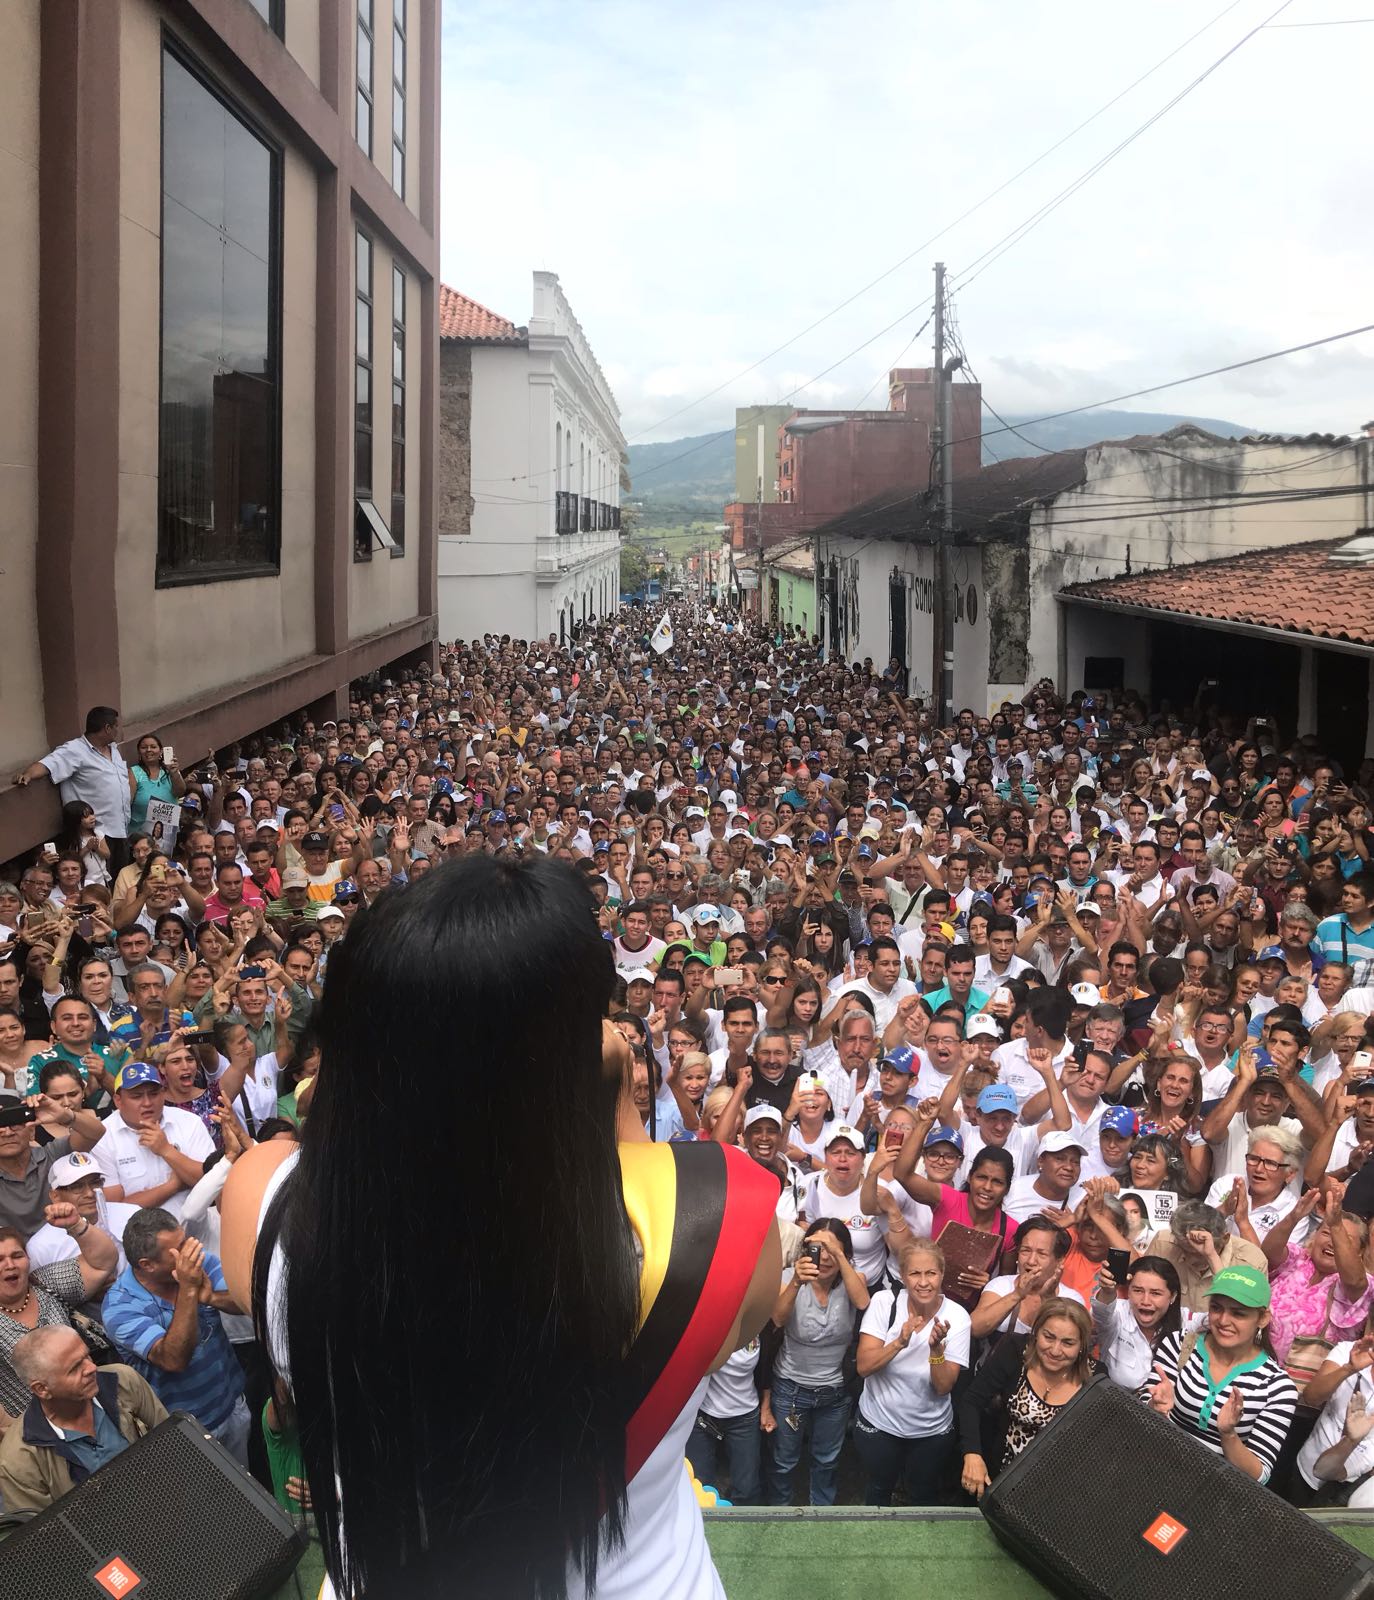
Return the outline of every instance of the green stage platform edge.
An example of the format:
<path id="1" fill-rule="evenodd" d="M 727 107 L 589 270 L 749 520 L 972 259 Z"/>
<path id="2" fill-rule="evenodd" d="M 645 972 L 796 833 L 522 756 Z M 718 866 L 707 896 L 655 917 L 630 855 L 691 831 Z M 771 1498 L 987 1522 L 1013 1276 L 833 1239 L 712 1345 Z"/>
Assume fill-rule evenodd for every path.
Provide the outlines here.
<path id="1" fill-rule="evenodd" d="M 920 1573 L 919 1592 L 989 1600 L 1040 1600 L 1051 1593 L 1002 1549 L 977 1509 L 738 1508 L 705 1512 L 707 1537 L 729 1600 L 795 1600 L 799 1594 L 820 1594 L 827 1600 L 912 1600 L 914 1573 Z M 1374 1557 L 1374 1512 L 1322 1511 L 1311 1515 L 1365 1554 Z M 297 1573 L 272 1600 L 316 1600 L 324 1572 L 317 1544 L 312 1543 Z"/>

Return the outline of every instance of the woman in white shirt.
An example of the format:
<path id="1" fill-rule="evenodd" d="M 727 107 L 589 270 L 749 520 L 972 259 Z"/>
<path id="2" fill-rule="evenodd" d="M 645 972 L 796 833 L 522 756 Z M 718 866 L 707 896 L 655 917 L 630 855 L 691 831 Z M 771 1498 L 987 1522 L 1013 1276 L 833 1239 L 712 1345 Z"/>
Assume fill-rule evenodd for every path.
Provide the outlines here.
<path id="1" fill-rule="evenodd" d="M 970 1356 L 970 1320 L 966 1311 L 943 1294 L 944 1255 L 936 1243 L 923 1239 L 912 1242 L 901 1256 L 904 1293 L 886 1288 L 874 1295 L 862 1321 L 857 1356 L 857 1372 L 865 1380 L 854 1431 L 855 1444 L 868 1476 L 866 1504 L 889 1505 L 899 1479 L 904 1480 L 908 1504 L 932 1505 L 939 1495 L 953 1448 L 954 1424 L 951 1393 Z"/>
<path id="2" fill-rule="evenodd" d="M 1160 1256 L 1144 1255 L 1132 1261 L 1127 1270 L 1124 1296 L 1106 1264 L 1100 1270 L 1091 1307 L 1102 1360 L 1112 1381 L 1139 1393 L 1152 1372 L 1158 1347 L 1164 1338 L 1180 1329 L 1181 1321 L 1181 1284 L 1174 1264 Z"/>

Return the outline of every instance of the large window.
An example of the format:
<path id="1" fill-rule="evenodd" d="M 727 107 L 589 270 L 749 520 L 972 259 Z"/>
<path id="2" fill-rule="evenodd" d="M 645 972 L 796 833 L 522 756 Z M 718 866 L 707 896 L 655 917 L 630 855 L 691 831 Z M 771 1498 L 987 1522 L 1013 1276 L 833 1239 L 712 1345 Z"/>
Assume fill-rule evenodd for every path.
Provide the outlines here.
<path id="1" fill-rule="evenodd" d="M 157 582 L 162 585 L 236 577 L 277 570 L 280 557 L 279 392 L 280 155 L 228 103 L 169 48 L 163 54 L 160 412 Z"/>
<path id="2" fill-rule="evenodd" d="M 405 370 L 406 276 L 400 268 L 393 264 L 392 277 L 393 321 L 391 490 L 391 532 L 395 547 L 393 555 L 403 554 L 405 543 L 406 454 L 405 443 Z"/>
<path id="3" fill-rule="evenodd" d="M 355 298 L 354 521 L 354 560 L 370 562 L 374 545 L 395 551 L 395 541 L 375 504 L 373 455 L 375 362 L 373 352 L 374 325 L 373 244 L 361 229 L 355 231 Z"/>
<path id="4" fill-rule="evenodd" d="M 356 35 L 356 121 L 355 128 L 357 141 L 365 153 L 371 157 L 374 96 L 374 0 L 358 0 Z"/>
<path id="5" fill-rule="evenodd" d="M 393 49 L 392 60 L 393 82 L 392 107 L 392 183 L 396 193 L 404 199 L 406 190 L 405 175 L 406 138 L 406 0 L 393 0 Z"/>

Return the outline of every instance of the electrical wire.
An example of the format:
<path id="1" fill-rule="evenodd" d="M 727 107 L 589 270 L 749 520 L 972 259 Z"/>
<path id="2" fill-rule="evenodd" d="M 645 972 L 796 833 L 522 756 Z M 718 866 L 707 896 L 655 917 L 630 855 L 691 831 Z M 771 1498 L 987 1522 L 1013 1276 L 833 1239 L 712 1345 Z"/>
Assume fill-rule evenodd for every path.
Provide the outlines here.
<path id="1" fill-rule="evenodd" d="M 1061 137 L 910 252 L 799 332 L 722 383 L 672 412 L 637 430 L 629 438 L 638 439 L 711 399 L 791 346 L 890 277 L 996 198 L 1103 115 L 1234 10 L 1241 0 L 1231 0 L 1216 15 Z"/>
<path id="2" fill-rule="evenodd" d="M 995 244 L 969 264 L 950 286 L 951 292 L 968 286 L 1131 145 L 1187 97 L 1257 34 L 1270 25 L 1294 0 L 1281 0 L 1281 4 L 1262 21 L 1253 27 L 1226 51 L 1111 150 Z"/>

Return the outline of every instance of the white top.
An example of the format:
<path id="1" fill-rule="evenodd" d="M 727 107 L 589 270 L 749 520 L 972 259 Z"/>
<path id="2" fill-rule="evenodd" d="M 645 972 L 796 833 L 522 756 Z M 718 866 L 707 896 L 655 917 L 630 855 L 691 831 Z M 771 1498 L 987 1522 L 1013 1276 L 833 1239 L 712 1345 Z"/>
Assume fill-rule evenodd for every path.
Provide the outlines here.
<path id="1" fill-rule="evenodd" d="M 1098 1337 L 1100 1354 L 1111 1380 L 1121 1386 L 1139 1392 L 1152 1372 L 1155 1360 L 1155 1350 L 1139 1327 L 1127 1298 L 1119 1298 L 1110 1304 L 1103 1304 L 1094 1296 L 1090 1308 Z"/>
<path id="2" fill-rule="evenodd" d="M 1084 1197 L 1084 1190 L 1081 1184 L 1074 1185 L 1065 1201 L 1059 1202 L 1046 1198 L 1035 1190 L 1036 1175 L 1015 1178 L 1003 1203 L 1003 1208 L 1007 1215 L 1020 1222 L 1048 1208 L 1074 1210 Z"/>
<path id="3" fill-rule="evenodd" d="M 887 1365 L 865 1379 L 859 1403 L 859 1415 L 874 1427 L 901 1438 L 926 1438 L 950 1432 L 953 1424 L 952 1398 L 936 1394 L 930 1382 L 929 1339 L 935 1318 L 931 1319 Z M 897 1338 L 910 1310 L 907 1293 L 883 1289 L 874 1295 L 861 1321 L 860 1336 L 869 1335 L 886 1344 Z M 971 1321 L 967 1311 L 946 1297 L 934 1316 L 950 1326 L 945 1345 L 946 1361 L 967 1370 L 970 1357 Z"/>
<path id="4" fill-rule="evenodd" d="M 705 1391 L 700 1409 L 712 1418 L 731 1418 L 747 1415 L 759 1407 L 759 1395 L 753 1378 L 759 1362 L 760 1342 L 756 1337 L 746 1346 L 733 1352 L 722 1367 L 708 1377 Z"/>
<path id="5" fill-rule="evenodd" d="M 80 1255 L 78 1243 L 64 1230 L 46 1224 L 29 1238 L 25 1247 L 32 1270 Z M 97 1224 L 114 1238 L 118 1252 L 118 1271 L 122 1272 L 127 1265 L 122 1243 L 124 1228 L 139 1208 L 122 1202 L 107 1202 L 102 1194 L 96 1193 Z"/>
<path id="6" fill-rule="evenodd" d="M 659 1600 L 726 1600 L 712 1561 L 685 1456 L 686 1443 L 711 1380 L 703 1377 L 666 1435 L 628 1485 L 623 1545 L 615 1549 L 603 1546 L 594 1600 L 641 1600 L 648 1594 Z M 282 1255 L 278 1246 L 268 1272 L 267 1312 L 274 1364 L 289 1383 L 289 1372 L 282 1335 L 284 1314 L 281 1278 Z M 295 1153 L 280 1165 L 265 1188 L 258 1226 L 279 1186 L 299 1158 Z M 570 1567 L 566 1583 L 569 1600 L 592 1600 L 580 1576 Z M 338 1600 L 327 1577 L 320 1591 L 319 1600 Z"/>
<path id="7" fill-rule="evenodd" d="M 1045 1087 L 1045 1081 L 1041 1075 L 1030 1063 L 1027 1043 L 1023 1037 L 1010 1040 L 993 1051 L 992 1058 L 998 1069 L 999 1081 L 1011 1087 L 1016 1094 L 1019 1108 L 1030 1098 Z M 1072 1057 L 1072 1047 L 1066 1039 L 1061 1050 L 1054 1056 L 1053 1063 L 1057 1076 L 1062 1070 L 1063 1064 Z"/>
<path id="8" fill-rule="evenodd" d="M 1294 1192 L 1295 1185 L 1290 1185 L 1271 1202 L 1261 1206 L 1250 1205 L 1249 1220 L 1261 1244 L 1268 1232 L 1293 1209 L 1299 1196 Z M 1244 1173 L 1233 1171 L 1217 1179 L 1206 1194 L 1206 1204 L 1219 1208 L 1239 1176 L 1244 1182 Z M 1309 1217 L 1306 1222 L 1299 1222 L 1290 1237 L 1290 1244 L 1303 1243 L 1317 1218 Z M 1239 1236 L 1239 1230 L 1233 1217 L 1227 1217 L 1229 1231 Z"/>
<path id="9" fill-rule="evenodd" d="M 105 1175 L 107 1184 L 121 1186 L 126 1196 L 166 1183 L 176 1175 L 162 1157 L 140 1144 L 138 1131 L 128 1125 L 117 1110 L 105 1122 L 105 1133 L 90 1153 Z M 211 1136 L 198 1116 L 170 1107 L 163 1107 L 161 1126 L 173 1147 L 190 1159 L 203 1162 L 216 1149 Z M 162 1208 L 180 1220 L 187 1192 L 185 1187 L 162 1203 Z"/>
<path id="10" fill-rule="evenodd" d="M 128 836 L 131 813 L 131 798 L 127 765 L 117 746 L 112 744 L 107 752 L 100 751 L 84 735 L 60 745 L 41 761 L 58 787 L 64 804 L 78 801 L 91 806 L 101 832 L 108 837 L 122 839 Z"/>
<path id="11" fill-rule="evenodd" d="M 1039 1141 L 1037 1129 L 1025 1124 L 1017 1123 L 1012 1126 L 1004 1147 L 1014 1161 L 1014 1177 L 1035 1175 Z M 965 1147 L 965 1155 L 956 1175 L 956 1185 L 963 1185 L 967 1180 L 973 1159 L 987 1143 L 977 1125 L 969 1124 L 962 1129 Z"/>
<path id="12" fill-rule="evenodd" d="M 873 1005 L 877 1033 L 879 1038 L 896 1015 L 899 1003 L 902 999 L 919 993 L 915 984 L 905 978 L 898 978 L 890 992 L 884 993 L 872 985 L 866 977 L 844 984 L 837 994 L 858 993 L 865 995 Z"/>
<path id="13" fill-rule="evenodd" d="M 1017 1276 L 1014 1272 L 1000 1275 L 989 1280 L 981 1294 L 998 1298 L 1011 1292 L 1015 1285 Z M 1013 1332 L 1028 1333 L 1031 1326 L 1022 1320 L 1017 1305 L 1004 1319 L 996 1331 L 1000 1333 Z M 1085 1304 L 1080 1292 L 1062 1284 L 1054 1291 L 1057 1297 Z"/>
<path id="14" fill-rule="evenodd" d="M 873 1283 L 883 1275 L 886 1258 L 886 1238 L 877 1218 L 863 1212 L 860 1203 L 861 1184 L 849 1195 L 836 1195 L 829 1186 L 825 1172 L 812 1175 L 803 1192 L 802 1210 L 809 1223 L 825 1217 L 835 1218 L 846 1223 L 851 1236 L 855 1269 L 866 1283 Z"/>
<path id="15" fill-rule="evenodd" d="M 1374 1370 L 1367 1369 L 1344 1379 L 1327 1401 L 1297 1459 L 1298 1471 L 1310 1488 L 1319 1488 L 1321 1483 L 1312 1471 L 1318 1457 L 1343 1437 L 1346 1411 L 1350 1400 L 1358 1389 L 1362 1392 L 1368 1405 L 1374 1406 Z M 1353 1482 L 1374 1468 L 1374 1434 L 1370 1434 L 1358 1444 L 1347 1459 L 1342 1481 Z M 1353 1345 L 1347 1340 L 1334 1345 L 1326 1359 L 1338 1365 L 1348 1362 Z M 1352 1496 L 1350 1505 L 1357 1504 Z"/>
<path id="16" fill-rule="evenodd" d="M 976 959 L 974 975 L 974 987 L 984 992 L 1017 977 L 1023 972 L 1030 969 L 1031 963 L 1013 953 L 1009 960 L 1005 973 L 999 973 L 994 970 L 991 955 L 985 955 Z"/>
<path id="17" fill-rule="evenodd" d="M 1231 1119 L 1222 1138 L 1208 1146 L 1212 1153 L 1212 1171 L 1220 1173 L 1243 1173 L 1250 1129 L 1244 1111 L 1240 1110 Z M 1302 1125 L 1296 1118 L 1286 1117 L 1281 1119 L 1278 1125 L 1299 1136 L 1302 1132 Z"/>

